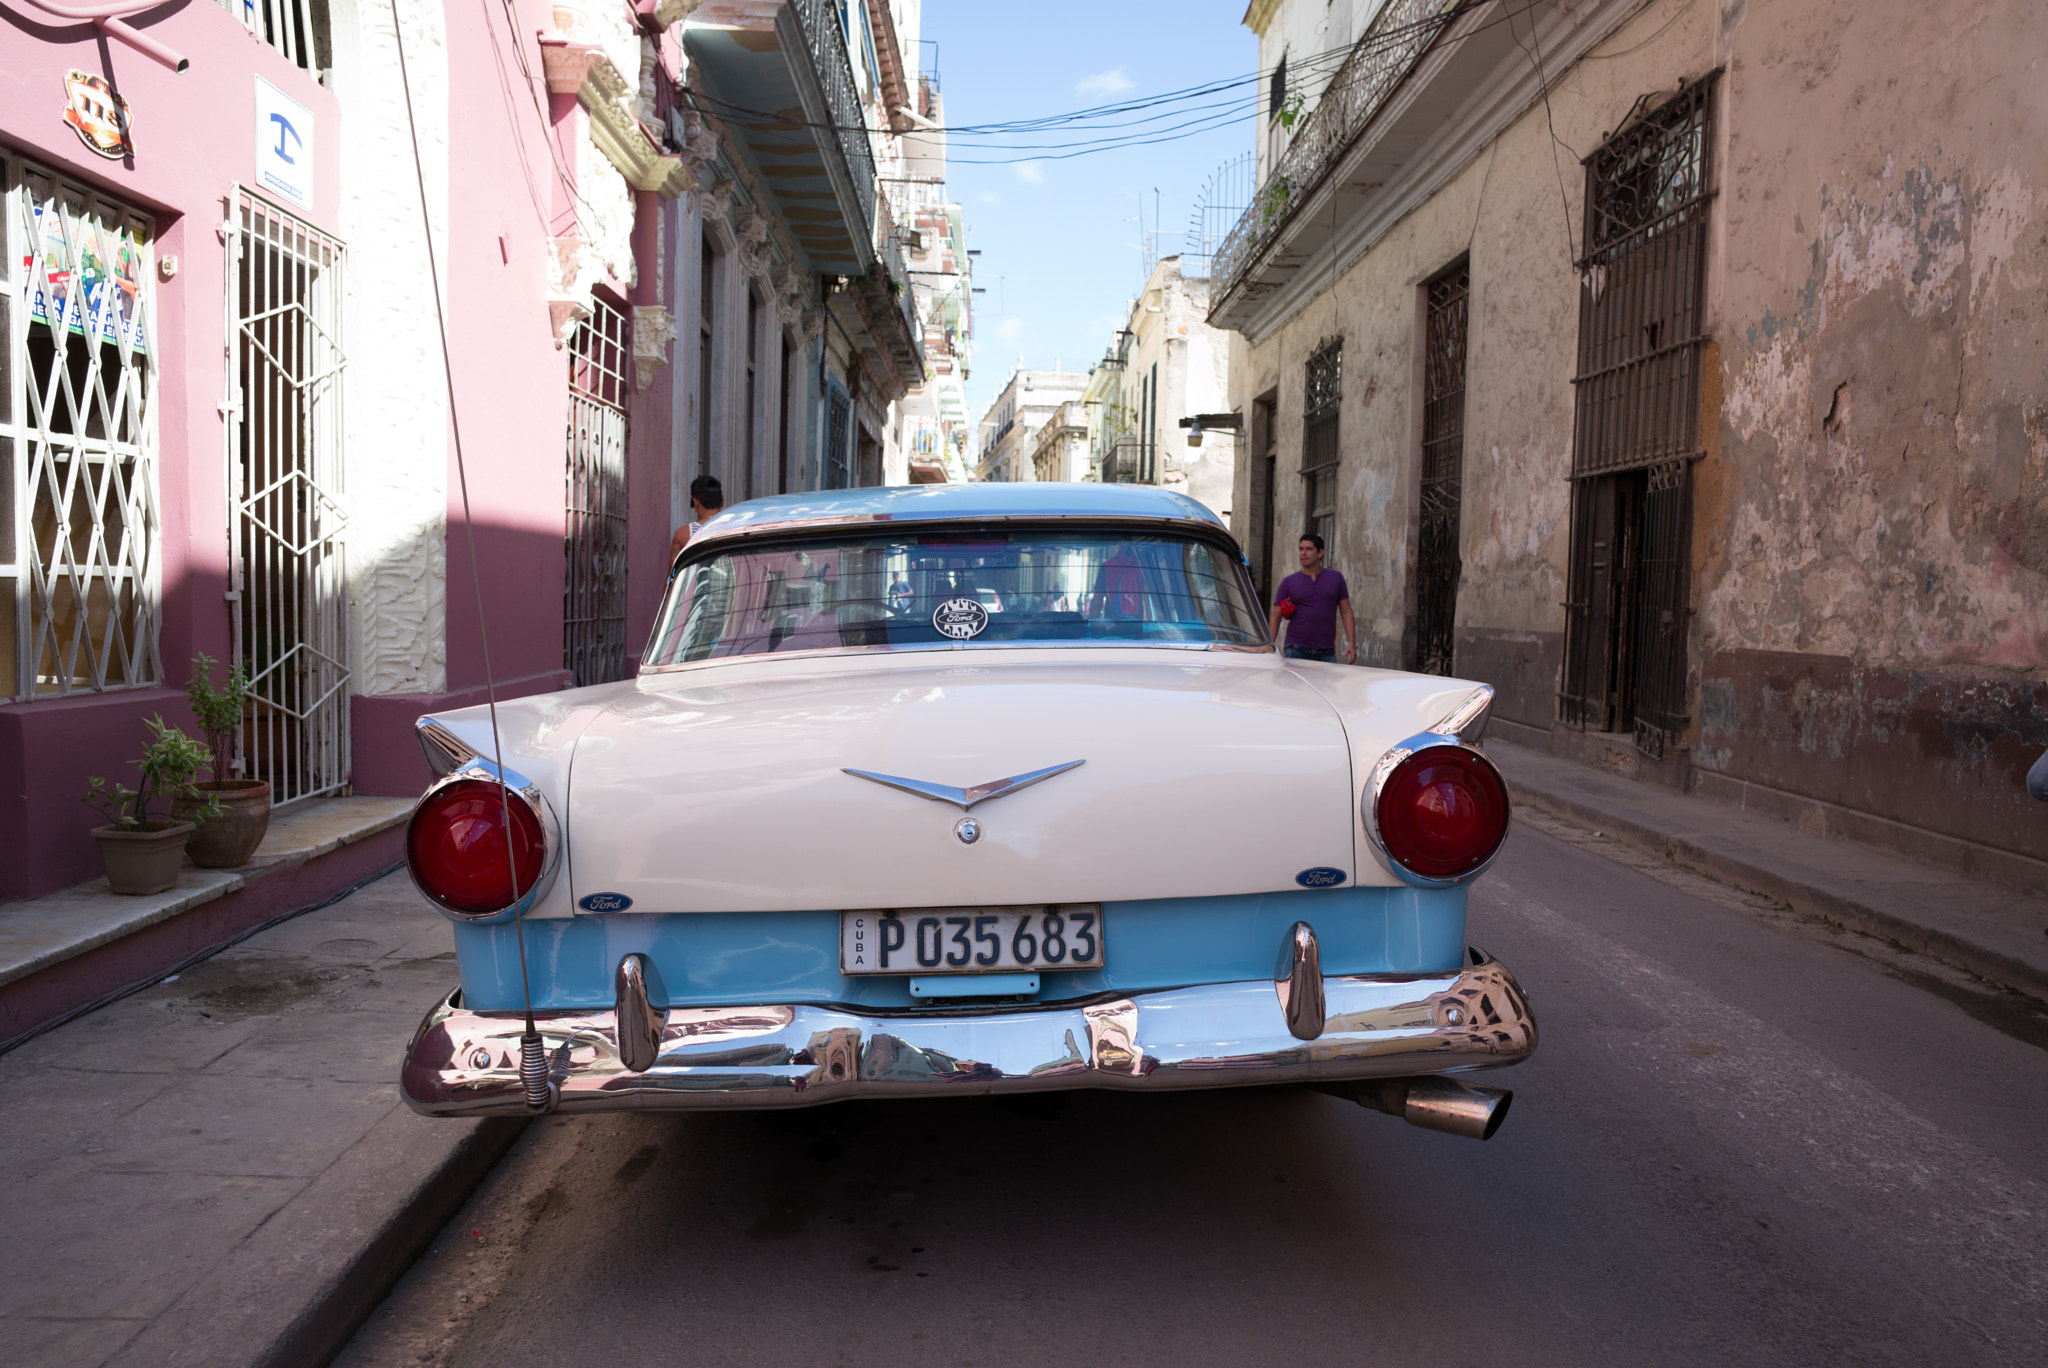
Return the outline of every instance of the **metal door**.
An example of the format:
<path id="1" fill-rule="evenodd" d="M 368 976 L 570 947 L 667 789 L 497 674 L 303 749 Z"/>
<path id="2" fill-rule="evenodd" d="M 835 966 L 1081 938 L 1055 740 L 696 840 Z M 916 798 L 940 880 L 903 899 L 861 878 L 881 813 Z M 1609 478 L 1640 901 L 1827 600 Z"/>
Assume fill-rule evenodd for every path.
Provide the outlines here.
<path id="1" fill-rule="evenodd" d="M 1468 350 L 1469 268 L 1461 262 L 1426 285 L 1425 386 L 1417 565 L 1417 671 L 1447 676 L 1454 672 L 1456 600 L 1461 574 L 1460 532 L 1463 422 Z"/>
<path id="2" fill-rule="evenodd" d="M 342 424 L 345 357 L 342 350 L 343 243 L 239 186 L 230 197 L 228 376 L 228 487 L 232 501 L 231 588 L 234 656 L 248 673 L 250 701 L 235 763 L 243 776 L 268 780 L 277 806 L 343 790 L 349 781 L 349 663 Z"/>

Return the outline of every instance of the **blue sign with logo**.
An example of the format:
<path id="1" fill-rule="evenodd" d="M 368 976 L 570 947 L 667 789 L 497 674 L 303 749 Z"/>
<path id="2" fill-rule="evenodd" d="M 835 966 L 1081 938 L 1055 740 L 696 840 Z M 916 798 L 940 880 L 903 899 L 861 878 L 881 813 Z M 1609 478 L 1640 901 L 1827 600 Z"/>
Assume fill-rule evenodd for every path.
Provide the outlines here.
<path id="1" fill-rule="evenodd" d="M 578 900 L 578 907 L 584 911 L 594 913 L 622 912 L 628 910 L 633 904 L 633 900 L 626 895 L 609 892 L 601 892 L 588 895 Z"/>
<path id="2" fill-rule="evenodd" d="M 1320 888 L 1333 887 L 1346 883 L 1348 876 L 1345 871 L 1328 867 L 1316 867 L 1302 871 L 1295 876 L 1297 884 L 1306 888 Z"/>

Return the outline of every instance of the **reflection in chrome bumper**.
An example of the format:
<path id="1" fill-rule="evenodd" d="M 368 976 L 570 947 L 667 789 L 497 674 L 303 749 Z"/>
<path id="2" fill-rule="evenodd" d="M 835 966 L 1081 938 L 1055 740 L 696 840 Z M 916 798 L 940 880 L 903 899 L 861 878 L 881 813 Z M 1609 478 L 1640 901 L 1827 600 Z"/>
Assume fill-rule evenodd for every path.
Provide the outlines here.
<path id="1" fill-rule="evenodd" d="M 1461 972 L 1422 976 L 1336 976 L 1324 978 L 1325 1027 L 1314 1039 L 1296 1039 L 1269 979 L 1147 992 L 1083 1005 L 930 1011 L 884 1015 L 816 1005 L 673 1008 L 666 1012 L 657 1057 L 643 1073 L 622 1063 L 612 1010 L 538 1017 L 564 1112 L 779 1108 L 857 1099 L 1103 1088 L 1161 1090 L 1384 1078 L 1474 1071 L 1519 1063 L 1537 1046 L 1537 1029 L 1524 996 L 1507 968 L 1474 952 L 1475 964 Z M 436 1117 L 528 1114 L 517 1071 L 523 1022 L 519 1014 L 467 1012 L 449 998 L 427 1013 L 408 1050 L 400 1084 L 413 1110 Z"/>

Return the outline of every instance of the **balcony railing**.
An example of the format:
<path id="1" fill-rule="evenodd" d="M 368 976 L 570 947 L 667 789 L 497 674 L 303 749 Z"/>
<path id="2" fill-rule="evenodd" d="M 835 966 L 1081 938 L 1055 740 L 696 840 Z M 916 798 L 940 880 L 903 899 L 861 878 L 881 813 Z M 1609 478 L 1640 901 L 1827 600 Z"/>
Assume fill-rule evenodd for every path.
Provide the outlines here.
<path id="1" fill-rule="evenodd" d="M 1149 484 L 1155 483 L 1155 462 L 1153 447 L 1136 434 L 1116 438 L 1104 453 L 1100 476 L 1102 483 Z"/>
<path id="2" fill-rule="evenodd" d="M 841 23 L 839 4 L 832 0 L 792 0 L 826 104 L 866 225 L 871 231 L 875 221 L 875 195 L 877 172 L 864 109 L 856 88 L 848 53 L 848 40 Z"/>
<path id="3" fill-rule="evenodd" d="M 1326 87 L 1313 111 L 1297 124 L 1287 149 L 1254 194 L 1252 203 L 1216 251 L 1211 268 L 1212 278 L 1228 282 L 1227 294 L 1336 161 L 1364 129 L 1450 21 L 1468 4 L 1470 0 L 1388 0 Z"/>

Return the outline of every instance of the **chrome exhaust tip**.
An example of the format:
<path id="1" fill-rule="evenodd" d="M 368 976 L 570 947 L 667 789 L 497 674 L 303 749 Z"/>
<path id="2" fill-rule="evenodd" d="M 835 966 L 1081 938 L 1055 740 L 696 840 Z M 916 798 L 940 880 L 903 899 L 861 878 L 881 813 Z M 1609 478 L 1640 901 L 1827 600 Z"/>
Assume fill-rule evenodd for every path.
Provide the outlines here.
<path id="1" fill-rule="evenodd" d="M 1511 1090 L 1469 1086 L 1446 1077 L 1424 1076 L 1359 1082 L 1351 1085 L 1349 1096 L 1360 1105 L 1398 1117 L 1415 1126 L 1483 1141 L 1494 1136 L 1507 1116 L 1514 1095 Z"/>

